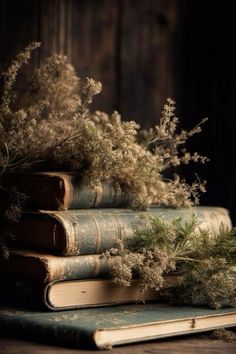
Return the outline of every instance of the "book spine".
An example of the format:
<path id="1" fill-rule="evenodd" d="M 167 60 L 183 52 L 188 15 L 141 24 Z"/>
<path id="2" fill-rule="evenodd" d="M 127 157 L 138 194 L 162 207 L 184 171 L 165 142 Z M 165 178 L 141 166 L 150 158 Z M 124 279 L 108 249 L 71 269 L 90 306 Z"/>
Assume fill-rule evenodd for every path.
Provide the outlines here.
<path id="1" fill-rule="evenodd" d="M 162 217 L 168 221 L 179 218 L 184 222 L 191 220 L 194 214 L 198 219 L 199 227 L 203 229 L 209 229 L 215 232 L 219 230 L 221 223 L 230 228 L 232 227 L 228 211 L 222 208 L 206 207 L 198 207 L 190 209 L 151 208 L 148 212 L 142 212 L 127 210 L 110 209 L 110 212 L 100 211 L 92 211 L 87 212 L 79 211 L 65 211 L 25 214 L 16 231 L 16 240 L 24 245 L 38 249 L 43 248 L 52 250 L 60 254 L 67 255 L 90 254 L 99 254 L 117 245 L 118 240 L 125 241 L 134 240 L 137 235 L 137 231 L 145 228 L 145 217 L 149 216 L 158 217 Z"/>
<path id="2" fill-rule="evenodd" d="M 19 251 L 21 250 L 13 251 L 12 249 L 8 260 L 1 260 L 0 265 L 0 273 L 2 277 L 17 278 L 24 276 L 30 280 L 34 279 L 40 282 L 40 284 L 45 284 L 54 281 L 74 280 L 103 277 L 108 277 L 108 272 L 107 259 L 98 255 L 70 256 L 71 257 L 56 256 L 44 254 L 33 253 L 26 251 Z"/>
<path id="3" fill-rule="evenodd" d="M 42 259 L 42 262 L 44 262 L 46 270 L 46 276 L 44 280 L 46 282 L 57 280 L 71 280 L 104 277 L 108 277 L 108 270 L 107 261 L 106 257 L 98 255 L 84 255 L 82 256 L 73 256 L 67 257 L 59 256 L 55 256 L 51 258 Z"/>
<path id="4" fill-rule="evenodd" d="M 107 214 L 73 215 L 62 217 L 55 214 L 56 219 L 61 222 L 61 227 L 64 231 L 65 237 L 67 241 L 67 247 L 61 253 L 65 255 L 88 254 L 99 254 L 113 247 L 116 247 L 119 240 L 123 241 L 134 240 L 137 230 L 141 229 L 145 227 L 145 222 L 138 213 L 126 214 L 120 214 Z M 62 234 L 62 232 L 58 232 L 58 236 Z"/>
<path id="5" fill-rule="evenodd" d="M 124 186 L 118 186 L 112 181 L 102 182 L 96 186 L 93 187 L 89 186 L 82 182 L 81 178 L 73 174 L 60 172 L 25 174 L 13 174 L 5 177 L 4 183 L 6 187 L 11 187 L 13 186 L 18 190 L 24 193 L 28 197 L 26 201 L 25 208 L 34 209 L 56 210 L 77 209 L 112 207 L 116 207 L 127 206 L 131 201 L 131 197 Z"/>
<path id="6" fill-rule="evenodd" d="M 121 186 L 116 186 L 114 182 L 110 181 L 102 182 L 92 188 L 83 183 L 79 183 L 76 177 L 72 177 L 71 184 L 72 182 L 72 197 L 64 208 L 73 209 L 78 209 L 101 208 L 119 207 L 126 206 L 131 204 L 131 196 L 125 188 Z"/>

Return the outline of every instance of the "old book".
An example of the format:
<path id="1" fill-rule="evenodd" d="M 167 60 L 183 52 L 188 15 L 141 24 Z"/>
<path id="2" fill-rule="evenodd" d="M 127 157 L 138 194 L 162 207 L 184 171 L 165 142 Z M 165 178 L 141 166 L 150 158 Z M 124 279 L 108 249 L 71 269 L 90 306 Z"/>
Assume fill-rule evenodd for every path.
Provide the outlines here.
<path id="1" fill-rule="evenodd" d="M 107 258 L 100 255 L 91 255 L 71 256 L 67 257 L 63 256 L 59 256 L 43 253 L 38 253 L 26 250 L 10 250 L 9 258 L 7 259 L 0 258 L 0 276 L 5 277 L 7 276 L 16 278 L 21 276 L 25 276 L 41 283 L 39 284 L 48 283 L 53 281 L 72 280 L 106 277 L 108 276 L 107 262 L 108 262 Z"/>
<path id="2" fill-rule="evenodd" d="M 127 287 L 116 284 L 111 279 L 93 279 L 62 281 L 55 281 L 44 284 L 27 279 L 2 279 L 2 287 L 1 296 L 4 303 L 12 303 L 23 306 L 51 310 L 59 310 L 102 306 L 115 305 L 125 303 L 136 303 L 145 301 L 158 300 L 160 292 L 150 289 L 142 292 L 137 281 L 133 281 L 129 287 Z M 166 276 L 162 290 L 163 292 L 176 284 L 177 276 Z"/>
<path id="3" fill-rule="evenodd" d="M 49 254 L 32 252 L 25 250 L 10 250 L 9 258 L 7 259 L 0 258 L 0 276 L 3 278 L 10 278 L 17 279 L 20 277 L 25 277 L 31 280 L 32 279 L 40 284 L 47 284 L 56 281 L 75 280 L 103 278 L 109 278 L 108 266 L 108 262 L 113 262 L 113 257 L 107 257 L 99 255 L 91 255 L 71 256 L 67 257 L 63 256 L 58 256 Z M 232 269 L 235 275 L 235 266 Z"/>
<path id="4" fill-rule="evenodd" d="M 80 176 L 67 172 L 39 172 L 37 173 L 22 173 L 5 175 L 3 181 L 5 186 L 10 187 L 14 186 L 19 191 L 23 192 L 27 197 L 25 207 L 30 209 L 63 210 L 67 209 L 90 208 L 115 207 L 125 206 L 131 203 L 131 196 L 127 191 L 124 185 L 117 185 L 112 181 L 103 182 L 93 188 L 83 183 Z"/>
<path id="5" fill-rule="evenodd" d="M 218 328 L 236 326 L 236 308 L 226 308 L 218 310 L 194 307 L 184 307 L 180 306 L 176 307 L 168 305 L 154 303 L 152 304 L 138 304 L 121 305 L 114 307 L 106 307 L 55 312 L 38 312 L 13 308 L 2 308 L 0 311 L 0 326 L 1 334 L 33 340 L 40 341 L 49 341 L 59 345 L 81 347 L 89 347 L 94 346 L 101 349 L 107 349 L 113 346 L 128 343 L 151 340 L 161 338 L 207 331 Z"/>
<path id="6" fill-rule="evenodd" d="M 223 224 L 229 228 L 233 227 L 227 209 L 216 207 L 205 207 L 183 208 L 178 209 L 164 208 L 152 206 L 148 211 L 135 211 L 131 209 L 97 209 L 83 210 L 83 209 L 63 211 L 51 211 L 27 212 L 23 213 L 21 221 L 17 225 L 15 231 L 15 240 L 21 248 L 44 249 L 57 254 L 68 255 L 89 254 L 100 253 L 115 246 L 118 240 L 126 241 L 132 240 L 136 237 L 137 231 L 145 227 L 145 218 L 149 215 L 157 217 L 163 217 L 166 221 L 181 218 L 183 223 L 190 220 L 194 215 L 198 218 L 199 228 L 205 229 L 209 229 L 215 232 L 219 231 L 220 225 Z"/>

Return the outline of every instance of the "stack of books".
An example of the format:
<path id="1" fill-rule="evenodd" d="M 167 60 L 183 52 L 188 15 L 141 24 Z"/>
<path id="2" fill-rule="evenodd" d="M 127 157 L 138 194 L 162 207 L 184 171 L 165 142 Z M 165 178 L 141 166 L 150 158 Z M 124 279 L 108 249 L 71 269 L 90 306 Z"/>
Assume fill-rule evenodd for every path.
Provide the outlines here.
<path id="1" fill-rule="evenodd" d="M 155 303 L 137 304 L 138 301 L 158 300 L 158 292 L 152 289 L 144 292 L 140 292 L 137 282 L 133 282 L 130 287 L 123 287 L 113 283 L 109 277 L 107 264 L 108 260 L 102 253 L 117 245 L 118 240 L 126 241 L 135 239 L 137 231 L 145 227 L 144 215 L 160 216 L 170 220 L 181 217 L 183 221 L 190 220 L 193 214 L 198 218 L 202 228 L 210 228 L 217 231 L 222 223 L 231 228 L 230 218 L 226 209 L 211 207 L 198 207 L 191 209 L 172 209 L 153 206 L 146 212 L 133 210 L 127 207 L 131 201 L 131 197 L 122 187 L 117 188 L 112 181 L 103 183 L 94 189 L 84 185 L 78 177 L 71 173 L 59 172 L 44 172 L 40 173 L 9 175 L 5 184 L 13 185 L 28 196 L 26 207 L 14 231 L 15 237 L 14 248 L 10 249 L 9 260 L 0 260 L 0 272 L 3 288 L 6 283 L 8 296 L 15 298 L 28 305 L 40 306 L 40 311 L 3 309 L 0 313 L 0 327 L 9 333 L 41 337 L 45 337 L 46 333 L 59 341 L 64 341 L 93 343 L 102 348 L 117 344 L 172 335 L 181 334 L 225 326 L 232 326 L 236 321 L 235 310 L 221 310 L 197 309 L 181 307 L 177 308 Z M 165 287 L 173 286 L 176 277 L 166 277 Z M 196 326 L 196 318 L 199 318 L 199 326 Z M 115 307 L 107 307 L 115 304 L 121 304 Z M 20 325 L 23 320 L 23 330 Z M 96 309 L 90 307 L 101 307 Z M 224 318 L 223 322 L 218 320 Z"/>

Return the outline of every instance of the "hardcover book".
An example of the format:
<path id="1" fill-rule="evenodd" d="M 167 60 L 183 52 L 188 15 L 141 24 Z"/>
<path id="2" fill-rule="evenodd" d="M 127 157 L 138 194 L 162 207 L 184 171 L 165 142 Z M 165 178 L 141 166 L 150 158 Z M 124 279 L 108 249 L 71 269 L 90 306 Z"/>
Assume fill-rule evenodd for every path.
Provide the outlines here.
<path id="1" fill-rule="evenodd" d="M 126 241 L 135 239 L 137 231 L 145 227 L 145 216 L 163 217 L 167 222 L 180 217 L 183 222 L 191 220 L 192 216 L 196 216 L 199 224 L 199 228 L 205 229 L 209 229 L 214 232 L 218 232 L 221 224 L 223 224 L 231 230 L 232 225 L 227 209 L 216 207 L 200 207 L 175 209 L 153 206 L 147 211 L 137 211 L 130 209 L 97 209 L 58 211 L 24 212 L 21 221 L 17 224 L 14 232 L 15 236 L 15 240 L 19 247 L 26 248 L 47 250 L 53 253 L 65 255 L 92 254 L 101 253 L 117 245 L 118 240 Z"/>
<path id="2" fill-rule="evenodd" d="M 24 276 L 44 284 L 49 283 L 53 281 L 72 280 L 107 277 L 108 273 L 107 264 L 108 260 L 100 255 L 91 255 L 71 256 L 67 257 L 35 252 L 26 250 L 12 250 L 11 248 L 8 259 L 0 258 L 0 277 L 8 277 L 15 278 Z"/>
<path id="3" fill-rule="evenodd" d="M 85 208 L 120 207 L 130 205 L 132 201 L 131 193 L 128 193 L 124 185 L 118 185 L 111 181 L 102 182 L 93 188 L 83 183 L 81 177 L 73 173 L 67 172 L 37 172 L 33 173 L 22 173 L 5 175 L 3 180 L 5 187 L 15 187 L 18 191 L 22 192 L 28 197 L 26 201 L 26 208 L 38 209 L 59 210 Z"/>
<path id="4" fill-rule="evenodd" d="M 218 328 L 236 326 L 236 308 L 226 308 L 218 310 L 194 307 L 178 306 L 178 307 L 162 304 L 152 303 L 154 304 L 141 304 L 121 305 L 114 307 L 107 307 L 56 312 L 37 312 L 13 308 L 2 308 L 0 311 L 0 327 L 1 333 L 5 335 L 39 341 L 49 341 L 59 345 L 81 347 L 96 347 L 102 349 L 108 349 L 113 346 L 128 343 L 151 340 L 161 338 L 186 334 L 190 334 L 212 330 Z"/>
<path id="5" fill-rule="evenodd" d="M 129 287 L 124 287 L 115 284 L 109 279 L 108 266 L 108 262 L 112 262 L 112 257 L 108 259 L 99 255 L 87 255 L 64 257 L 19 250 L 11 250 L 8 260 L 0 259 L 0 273 L 2 284 L 2 289 L 1 293 L 3 300 L 9 299 L 11 303 L 15 303 L 14 298 L 19 299 L 19 304 L 23 304 L 30 305 L 34 307 L 43 307 L 52 310 L 58 310 L 78 307 L 78 308 L 94 306 L 109 305 L 120 303 L 133 302 L 145 300 L 152 300 L 164 297 L 167 290 L 176 285 L 181 274 L 173 273 L 165 277 L 163 286 L 160 291 L 155 291 L 151 289 L 141 293 L 136 281 Z M 232 277 L 235 278 L 235 268 L 232 266 Z"/>
<path id="6" fill-rule="evenodd" d="M 93 279 L 62 281 L 55 281 L 44 284 L 27 279 L 22 280 L 18 279 L 2 279 L 2 284 L 1 297 L 4 304 L 14 304 L 36 309 L 58 310 L 115 305 L 125 303 L 138 303 L 158 299 L 161 293 L 153 289 L 148 289 L 142 292 L 137 281 L 133 281 L 129 287 L 116 284 L 111 279 Z M 176 284 L 177 277 L 173 275 L 166 277 L 162 289 L 163 292 Z"/>

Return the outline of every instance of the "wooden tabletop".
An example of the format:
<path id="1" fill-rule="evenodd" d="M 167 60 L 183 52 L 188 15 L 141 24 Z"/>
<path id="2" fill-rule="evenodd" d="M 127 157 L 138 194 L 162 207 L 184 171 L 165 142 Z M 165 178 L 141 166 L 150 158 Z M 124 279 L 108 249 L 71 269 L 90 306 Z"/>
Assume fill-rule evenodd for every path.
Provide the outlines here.
<path id="1" fill-rule="evenodd" d="M 162 354 L 166 353 L 171 354 L 216 354 L 236 354 L 236 328 L 233 328 L 233 334 L 234 338 L 230 343 L 219 339 L 211 339 L 210 336 L 205 334 L 192 336 L 186 336 L 162 340 L 157 340 L 143 343 L 114 347 L 111 353 L 116 354 Z M 42 354 L 71 354 L 80 353 L 91 354 L 96 352 L 100 354 L 110 353 L 106 350 L 99 351 L 79 349 L 65 348 L 47 345 L 38 343 L 3 337 L 0 337 L 0 354 Z"/>

